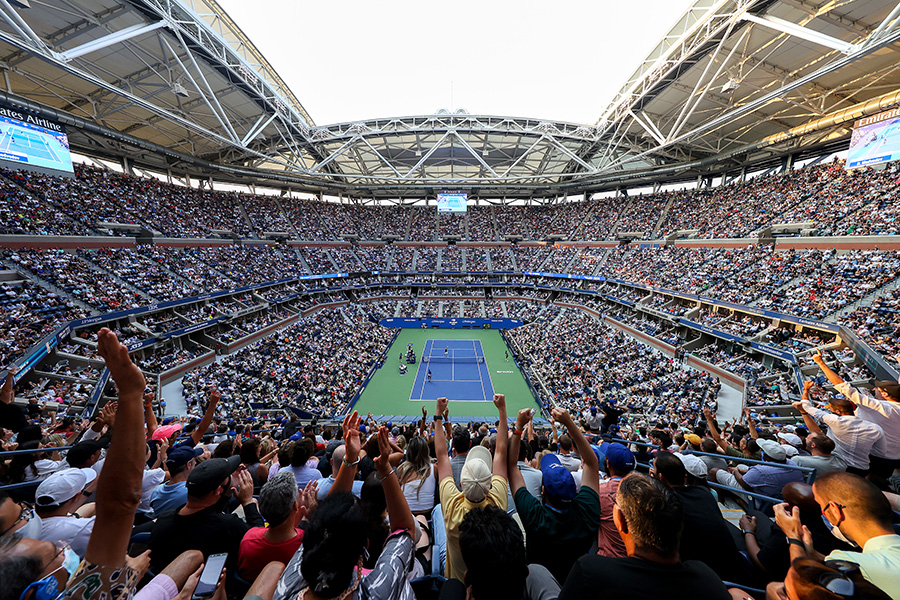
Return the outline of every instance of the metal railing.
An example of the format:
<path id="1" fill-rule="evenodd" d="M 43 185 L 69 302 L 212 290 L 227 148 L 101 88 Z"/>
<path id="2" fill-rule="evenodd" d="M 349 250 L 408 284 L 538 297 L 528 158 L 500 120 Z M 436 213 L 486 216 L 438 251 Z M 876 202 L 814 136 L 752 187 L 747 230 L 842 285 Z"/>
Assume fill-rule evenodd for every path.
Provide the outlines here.
<path id="1" fill-rule="evenodd" d="M 706 456 L 753 465 L 761 465 L 799 471 L 804 474 L 804 478 L 807 483 L 811 484 L 815 477 L 816 470 L 812 468 L 766 461 L 736 457 L 718 453 L 707 453 L 699 451 L 690 450 L 691 454 L 699 456 Z M 632 444 L 643 447 L 655 449 L 659 450 L 659 446 L 651 443 L 643 442 L 631 441 L 619 438 L 615 438 L 610 441 L 626 444 Z M 742 494 L 745 491 L 740 490 Z"/>

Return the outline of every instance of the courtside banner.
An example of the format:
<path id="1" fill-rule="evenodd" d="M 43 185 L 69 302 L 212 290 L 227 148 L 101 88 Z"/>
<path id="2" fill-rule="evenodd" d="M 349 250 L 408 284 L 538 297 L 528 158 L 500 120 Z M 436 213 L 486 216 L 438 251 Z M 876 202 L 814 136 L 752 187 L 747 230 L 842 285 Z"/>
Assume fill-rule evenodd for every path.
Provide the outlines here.
<path id="1" fill-rule="evenodd" d="M 751 347 L 762 353 L 775 357 L 793 364 L 797 363 L 796 357 L 793 353 L 764 344 L 756 342 L 750 342 Z"/>
<path id="2" fill-rule="evenodd" d="M 522 325 L 524 321 L 512 319 L 446 318 L 386 318 L 379 321 L 380 325 L 391 328 L 424 328 L 461 329 L 512 329 Z"/>
<path id="3" fill-rule="evenodd" d="M 713 328 L 681 318 L 682 319 L 678 319 L 679 324 L 683 325 L 692 329 L 696 330 L 727 340 L 737 342 L 743 342 L 746 340 L 739 336 Z"/>

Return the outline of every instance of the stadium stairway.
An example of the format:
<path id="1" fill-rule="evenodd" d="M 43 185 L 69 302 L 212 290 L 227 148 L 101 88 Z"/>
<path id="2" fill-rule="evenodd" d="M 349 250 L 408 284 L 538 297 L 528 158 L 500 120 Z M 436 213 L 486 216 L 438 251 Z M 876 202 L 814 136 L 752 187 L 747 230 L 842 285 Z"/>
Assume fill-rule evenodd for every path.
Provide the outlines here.
<path id="1" fill-rule="evenodd" d="M 54 293 L 62 298 L 72 301 L 74 305 L 84 310 L 89 314 L 93 314 L 97 311 L 87 304 L 69 294 L 54 284 L 48 281 L 38 277 L 26 269 L 23 269 L 14 262 L 3 259 L 0 264 L 10 270 L 7 271 L 0 270 L 0 281 L 9 282 L 18 279 L 26 279 Z"/>
<path id="2" fill-rule="evenodd" d="M 652 238 L 657 240 L 659 231 L 672 207 L 675 199 L 675 195 L 672 195 L 661 212 L 658 220 L 652 231 Z"/>
<path id="3" fill-rule="evenodd" d="M 160 391 L 160 398 L 166 400 L 166 416 L 183 416 L 187 414 L 187 406 L 184 398 L 182 394 L 183 387 L 181 383 L 181 379 L 176 379 L 175 381 L 163 386 Z"/>
<path id="4" fill-rule="evenodd" d="M 313 274 L 314 272 L 304 258 L 298 247 L 293 247 L 293 250 L 297 258 L 305 272 L 309 274 Z"/>
<path id="5" fill-rule="evenodd" d="M 79 253 L 78 258 L 84 262 L 91 270 L 102 274 L 105 278 L 109 278 L 118 285 L 134 293 L 147 300 L 148 304 L 154 304 L 158 302 L 154 297 L 133 285 L 111 271 L 105 269 L 92 261 L 85 255 Z"/>
<path id="6" fill-rule="evenodd" d="M 887 294 L 900 287 L 900 277 L 889 282 L 861 299 L 847 305 L 823 319 L 826 322 L 837 323 L 843 317 L 853 312 L 858 308 L 870 306 L 875 300 Z"/>

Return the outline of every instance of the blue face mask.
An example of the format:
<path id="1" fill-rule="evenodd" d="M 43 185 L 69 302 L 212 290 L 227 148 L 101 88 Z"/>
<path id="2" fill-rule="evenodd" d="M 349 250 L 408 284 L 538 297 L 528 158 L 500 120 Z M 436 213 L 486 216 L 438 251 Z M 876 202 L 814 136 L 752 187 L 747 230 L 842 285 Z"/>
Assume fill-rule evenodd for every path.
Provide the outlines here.
<path id="1" fill-rule="evenodd" d="M 71 548 L 67 547 L 64 550 L 62 565 L 48 575 L 41 579 L 32 583 L 24 589 L 18 600 L 24 600 L 30 591 L 34 590 L 33 600 L 54 600 L 63 594 L 59 591 L 58 581 L 54 574 L 61 569 L 65 569 L 70 579 L 75 572 L 81 561 L 77 554 Z"/>

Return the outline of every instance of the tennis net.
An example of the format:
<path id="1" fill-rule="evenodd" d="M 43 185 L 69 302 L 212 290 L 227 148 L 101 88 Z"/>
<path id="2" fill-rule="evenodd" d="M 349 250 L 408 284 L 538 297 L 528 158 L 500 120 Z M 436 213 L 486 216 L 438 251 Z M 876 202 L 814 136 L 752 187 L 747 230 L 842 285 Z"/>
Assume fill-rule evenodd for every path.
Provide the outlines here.
<path id="1" fill-rule="evenodd" d="M 438 355 L 422 356 L 423 362 L 442 363 L 484 363 L 484 357 L 468 356 L 456 356 L 452 355 L 448 356 Z"/>

